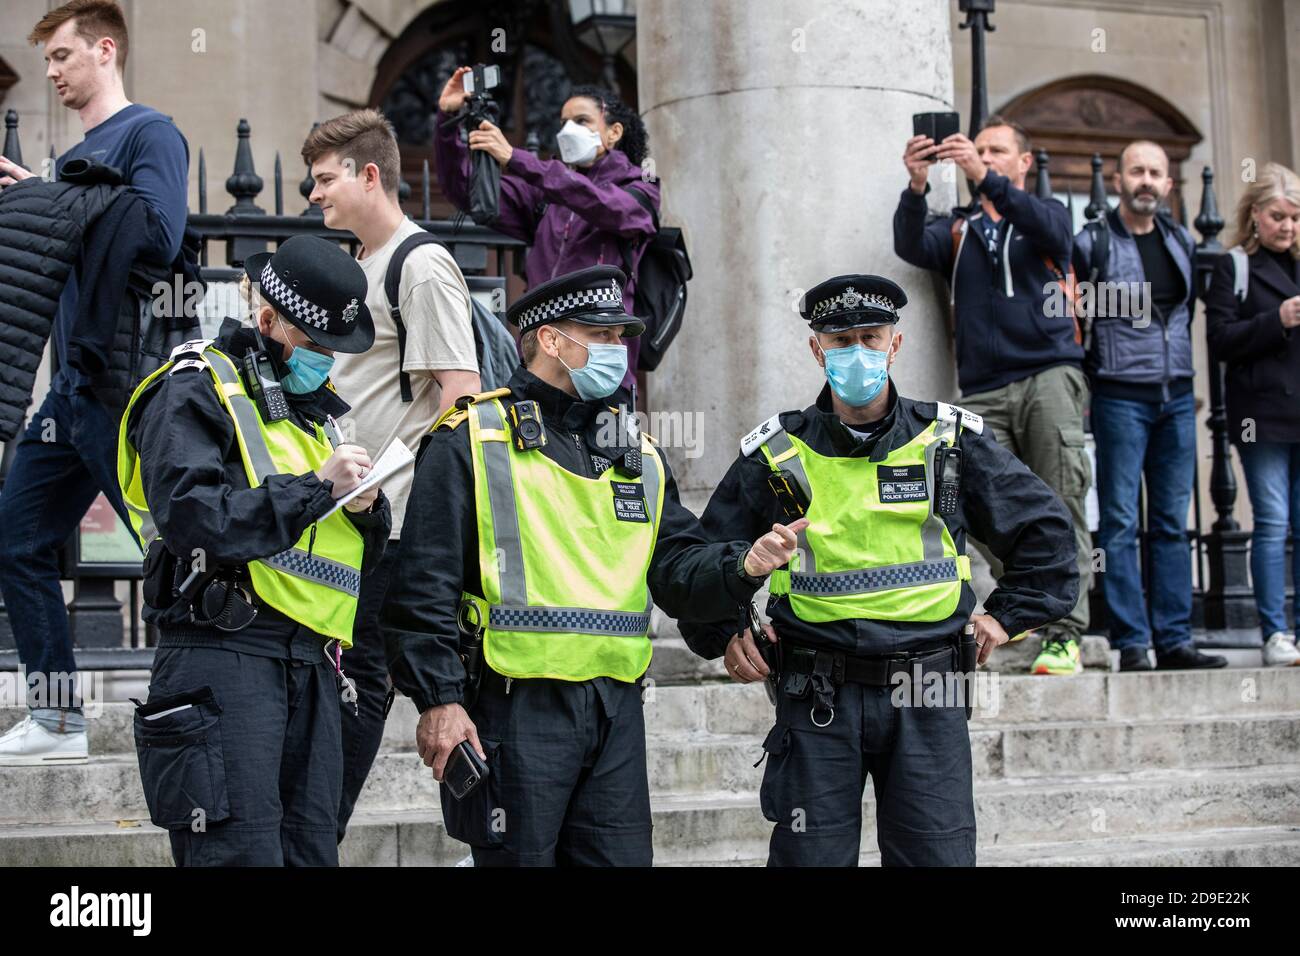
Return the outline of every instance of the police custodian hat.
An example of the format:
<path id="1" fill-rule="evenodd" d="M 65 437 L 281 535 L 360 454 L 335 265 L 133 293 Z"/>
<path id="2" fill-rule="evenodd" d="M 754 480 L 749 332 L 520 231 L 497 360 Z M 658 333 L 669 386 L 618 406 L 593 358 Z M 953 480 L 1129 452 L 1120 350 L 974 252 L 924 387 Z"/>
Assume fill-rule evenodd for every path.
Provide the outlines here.
<path id="1" fill-rule="evenodd" d="M 907 297 L 902 288 L 891 280 L 875 275 L 854 274 L 834 277 L 816 285 L 805 294 L 801 314 L 814 331 L 826 333 L 844 331 L 855 328 L 896 323 L 899 319 L 898 310 L 907 304 Z"/>
<path id="2" fill-rule="evenodd" d="M 343 353 L 364 353 L 373 343 L 375 331 L 371 314 L 365 303 L 367 282 L 364 272 L 355 260 L 337 244 L 315 236 L 296 236 L 288 239 L 273 253 L 256 253 L 245 260 L 245 272 L 263 297 L 284 319 L 301 330 L 317 345 Z"/>
<path id="3" fill-rule="evenodd" d="M 530 290 L 508 309 L 507 318 L 522 334 L 541 325 L 564 320 L 599 326 L 626 326 L 622 336 L 629 338 L 641 335 L 645 328 L 644 322 L 624 312 L 623 293 L 626 280 L 623 272 L 615 266 L 597 265 L 566 274 L 541 284 Z"/>

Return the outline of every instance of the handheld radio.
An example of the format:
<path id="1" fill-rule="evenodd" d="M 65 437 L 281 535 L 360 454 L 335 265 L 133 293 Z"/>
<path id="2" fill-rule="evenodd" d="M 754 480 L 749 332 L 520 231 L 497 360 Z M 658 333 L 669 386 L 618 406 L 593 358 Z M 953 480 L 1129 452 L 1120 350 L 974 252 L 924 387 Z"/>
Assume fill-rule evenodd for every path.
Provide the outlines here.
<path id="1" fill-rule="evenodd" d="M 253 329 L 259 348 L 248 350 L 243 359 L 246 381 L 264 421 L 271 423 L 289 418 L 289 409 L 281 384 L 270 359 L 265 341 L 255 325 Z"/>

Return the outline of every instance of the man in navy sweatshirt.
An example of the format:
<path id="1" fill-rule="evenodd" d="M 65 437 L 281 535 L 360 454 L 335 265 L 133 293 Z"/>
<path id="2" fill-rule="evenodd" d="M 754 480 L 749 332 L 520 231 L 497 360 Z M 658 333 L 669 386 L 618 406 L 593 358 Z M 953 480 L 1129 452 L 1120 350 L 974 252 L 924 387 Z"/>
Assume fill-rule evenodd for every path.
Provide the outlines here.
<path id="1" fill-rule="evenodd" d="M 101 491 L 126 522 L 116 478 L 117 421 L 90 392 L 88 379 L 66 363 L 71 329 L 91 290 L 78 289 L 74 272 L 61 297 L 52 338 L 61 364 L 44 401 L 18 444 L 0 503 L 0 583 L 19 654 L 27 675 L 29 716 L 0 738 L 0 767 L 80 763 L 87 759 L 85 722 L 74 686 L 76 669 L 56 553 Z M 71 159 L 88 159 L 120 169 L 127 185 L 148 203 L 146 257 L 163 265 L 174 261 L 180 249 L 187 216 L 188 146 L 170 118 L 126 98 L 122 80 L 129 42 L 122 10 L 114 0 L 73 0 L 45 14 L 28 37 L 32 44 L 43 44 L 48 76 L 63 106 L 78 112 L 86 138 L 58 159 L 54 175 Z M 33 174 L 0 156 L 0 189 Z"/>
<path id="2" fill-rule="evenodd" d="M 1082 369 L 1083 348 L 1064 285 L 1072 248 L 1072 224 L 1065 206 L 1055 199 L 1041 200 L 1025 190 L 1025 179 L 1032 162 L 1031 144 L 1021 126 L 994 114 L 985 121 L 974 142 L 959 132 L 937 144 L 925 136 L 910 138 L 903 159 L 910 178 L 894 217 L 894 251 L 907 263 L 941 273 L 950 283 L 959 382 L 964 407 L 983 416 L 1000 444 L 1012 451 L 1065 501 L 1075 526 L 1080 587 L 1078 600 L 1070 615 L 1041 629 L 1043 648 L 1031 669 L 1034 674 L 1073 674 L 1081 670 L 1079 641 L 1087 625 L 1092 545 L 1085 518 L 1085 500 L 1092 475 L 1082 426 L 1089 388 Z M 978 204 L 927 221 L 928 170 L 937 160 L 951 160 L 973 185 Z"/>

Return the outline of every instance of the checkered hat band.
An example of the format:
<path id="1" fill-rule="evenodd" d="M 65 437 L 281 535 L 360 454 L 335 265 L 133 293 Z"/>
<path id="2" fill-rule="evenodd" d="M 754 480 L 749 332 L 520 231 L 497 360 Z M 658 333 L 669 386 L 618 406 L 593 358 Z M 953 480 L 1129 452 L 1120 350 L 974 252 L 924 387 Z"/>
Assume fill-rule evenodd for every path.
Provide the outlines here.
<path id="1" fill-rule="evenodd" d="M 359 570 L 337 562 L 315 556 L 309 556 L 304 552 L 296 548 L 287 550 L 264 560 L 266 564 L 277 570 L 305 579 L 348 594 L 354 597 L 359 596 L 361 576 Z"/>
<path id="2" fill-rule="evenodd" d="M 621 311 L 623 307 L 623 292 L 616 280 L 611 280 L 606 286 L 567 293 L 548 299 L 529 308 L 519 315 L 518 326 L 522 332 L 534 326 L 561 319 L 570 314 L 599 309 L 617 309 Z"/>
<path id="3" fill-rule="evenodd" d="M 888 298 L 878 294 L 860 294 L 849 289 L 836 296 L 816 302 L 809 321 L 815 321 L 828 316 L 846 312 L 854 312 L 873 307 L 896 315 L 895 304 Z"/>
<path id="4" fill-rule="evenodd" d="M 509 607 L 494 605 L 489 610 L 489 627 L 497 630 L 520 631 L 538 631 L 572 633 L 576 632 L 612 636 L 643 636 L 649 632 L 650 613 L 609 611 L 584 608 L 544 607 Z"/>
<path id="5" fill-rule="evenodd" d="M 327 330 L 331 317 L 329 312 L 304 298 L 281 280 L 272 269 L 269 260 L 261 273 L 259 281 L 263 294 L 267 295 L 301 321 L 323 331 Z"/>
<path id="6" fill-rule="evenodd" d="M 947 558 L 921 562 L 852 571 L 817 574 L 792 573 L 790 577 L 792 593 L 814 595 L 851 594 L 955 581 L 959 579 L 956 559 Z"/>

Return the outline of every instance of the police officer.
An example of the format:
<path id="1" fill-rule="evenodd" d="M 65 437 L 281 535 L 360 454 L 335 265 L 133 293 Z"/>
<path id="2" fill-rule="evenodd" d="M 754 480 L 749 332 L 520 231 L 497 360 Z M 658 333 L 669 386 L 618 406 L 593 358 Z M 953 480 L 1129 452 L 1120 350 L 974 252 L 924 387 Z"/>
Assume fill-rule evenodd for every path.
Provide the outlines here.
<path id="1" fill-rule="evenodd" d="M 974 865 L 975 821 L 966 705 L 973 680 L 953 680 L 1013 635 L 1065 615 L 1073 605 L 1077 588 L 1074 536 L 1068 513 L 1050 488 L 986 434 L 980 417 L 943 403 L 913 401 L 898 395 L 888 374 L 904 338 L 895 328 L 907 297 L 896 283 L 873 275 L 845 275 L 825 281 L 806 294 L 802 316 L 811 325 L 810 350 L 829 381 L 812 408 L 775 415 L 744 437 L 740 454 L 711 498 L 702 521 L 713 538 L 740 537 L 801 512 L 808 518 L 794 562 L 770 576 L 769 623 L 756 643 L 749 627 L 683 624 L 683 634 L 696 652 L 710 658 L 725 654 L 726 669 L 739 683 L 767 680 L 779 662 L 775 723 L 763 744 L 768 758 L 761 788 L 762 811 L 773 824 L 769 865 L 856 865 L 859 855 L 862 792 L 868 773 L 874 782 L 879 847 L 884 865 Z M 975 606 L 965 545 L 968 534 L 987 542 L 1007 567 L 962 655 L 961 638 Z"/>
<path id="2" fill-rule="evenodd" d="M 336 245 L 315 237 L 293 237 L 272 254 L 251 255 L 244 269 L 258 288 L 252 329 L 228 320 L 218 340 L 186 343 L 133 393 L 120 430 L 118 477 L 136 530 L 146 548 L 145 616 L 161 630 L 146 704 L 136 707 L 134 738 L 152 822 L 168 830 L 177 865 L 337 865 L 336 819 L 342 780 L 339 698 L 351 699 L 341 666 L 341 650 L 350 645 L 360 579 L 381 556 L 391 522 L 387 500 L 372 486 L 334 512 L 337 500 L 357 487 L 371 465 L 365 449 L 342 443 L 333 418 L 349 410 L 326 379 L 334 351 L 359 352 L 369 348 L 374 334 L 361 267 Z"/>
<path id="3" fill-rule="evenodd" d="M 441 786 L 441 806 L 449 835 L 471 845 L 475 865 L 650 865 L 653 856 L 640 682 L 652 658 L 648 633 L 652 600 L 672 617 L 691 609 L 712 620 L 749 601 L 767 573 L 789 560 L 801 523 L 769 523 L 755 542 L 708 542 L 695 516 L 681 505 L 666 458 L 626 413 L 626 349 L 619 338 L 639 335 L 645 326 L 623 310 L 623 273 L 612 266 L 594 266 L 538 285 L 509 309 L 508 320 L 519 328 L 525 364 L 502 389 L 462 399 L 437 422 L 417 464 L 398 565 L 383 617 L 391 675 L 420 711 L 416 746 Z M 462 740 L 487 764 L 488 774 L 472 791 L 457 799 L 444 778 L 458 781 L 468 760 Z"/>

